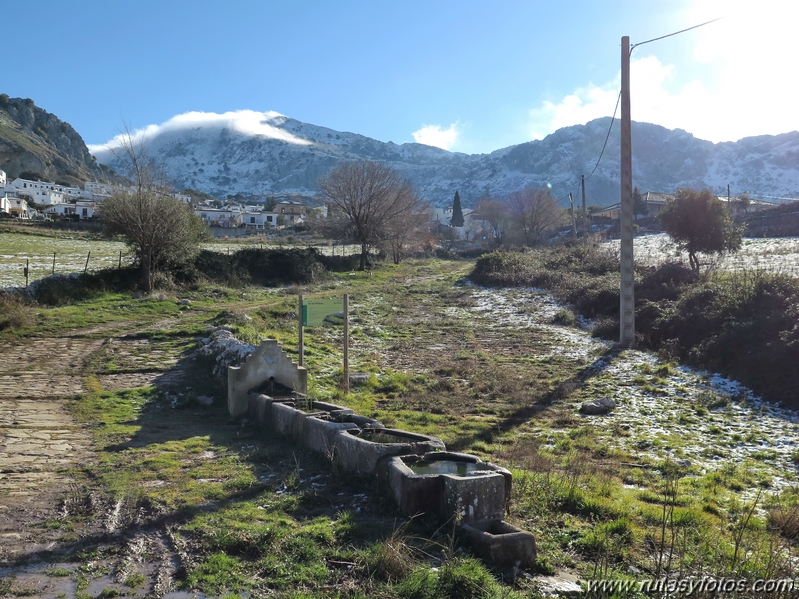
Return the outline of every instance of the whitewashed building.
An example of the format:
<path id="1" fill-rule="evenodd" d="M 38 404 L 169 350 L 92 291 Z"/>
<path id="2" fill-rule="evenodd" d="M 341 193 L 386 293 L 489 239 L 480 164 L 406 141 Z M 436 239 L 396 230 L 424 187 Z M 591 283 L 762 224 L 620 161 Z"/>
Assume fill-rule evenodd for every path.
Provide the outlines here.
<path id="1" fill-rule="evenodd" d="M 195 213 L 202 218 L 206 225 L 231 228 L 236 228 L 242 224 L 242 212 L 225 208 L 215 208 L 198 206 L 195 210 Z"/>
<path id="2" fill-rule="evenodd" d="M 17 178 L 11 184 L 16 190 L 17 195 L 21 197 L 27 197 L 31 202 L 42 205 L 49 206 L 64 203 L 64 186 L 51 182 L 35 181 Z"/>
<path id="3" fill-rule="evenodd" d="M 113 192 L 113 188 L 108 184 L 96 182 L 84 182 L 84 190 L 88 195 L 88 199 L 103 199 L 111 196 Z"/>
<path id="4" fill-rule="evenodd" d="M 28 205 L 26 200 L 22 198 L 6 197 L 2 198 L 3 204 L 3 211 L 23 219 L 28 219 L 33 215 L 33 210 Z"/>
<path id="5" fill-rule="evenodd" d="M 258 210 L 247 210 L 242 214 L 242 219 L 247 229 L 263 230 L 273 228 L 277 226 L 277 214 L 273 212 L 269 212 Z"/>

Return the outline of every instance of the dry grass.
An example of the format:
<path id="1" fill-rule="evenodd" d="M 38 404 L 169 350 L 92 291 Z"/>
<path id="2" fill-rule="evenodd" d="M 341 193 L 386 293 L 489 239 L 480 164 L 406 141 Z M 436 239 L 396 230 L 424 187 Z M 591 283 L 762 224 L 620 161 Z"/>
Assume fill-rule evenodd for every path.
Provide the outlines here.
<path id="1" fill-rule="evenodd" d="M 35 320 L 35 308 L 21 293 L 4 293 L 0 292 L 0 330 L 13 329 L 19 329 L 31 326 Z"/>

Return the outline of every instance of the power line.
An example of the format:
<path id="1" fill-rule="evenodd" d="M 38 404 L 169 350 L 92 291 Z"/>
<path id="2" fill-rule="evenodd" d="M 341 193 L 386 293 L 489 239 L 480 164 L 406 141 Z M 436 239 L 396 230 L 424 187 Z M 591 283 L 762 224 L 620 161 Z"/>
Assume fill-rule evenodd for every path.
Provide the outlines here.
<path id="1" fill-rule="evenodd" d="M 694 26 L 675 32 L 632 45 L 630 48 L 630 54 L 638 46 L 663 39 L 683 33 L 703 26 L 717 21 L 723 17 L 721 17 L 714 19 Z"/>
<path id="2" fill-rule="evenodd" d="M 615 117 L 619 104 L 621 96 L 621 90 L 617 98 L 617 102 L 614 111 L 602 150 L 593 170 L 589 176 L 585 180 L 589 180 L 596 170 L 600 162 L 606 147 Z"/>
<path id="3" fill-rule="evenodd" d="M 715 19 L 675 32 L 632 45 L 630 48 L 630 55 L 635 47 L 663 39 L 683 33 L 703 26 L 712 23 L 721 19 L 721 17 Z M 603 147 L 595 165 L 589 176 L 584 179 L 588 181 L 595 172 L 600 162 L 606 148 L 618 108 L 621 96 L 621 92 L 620 90 L 617 100 L 616 106 L 611 120 Z"/>

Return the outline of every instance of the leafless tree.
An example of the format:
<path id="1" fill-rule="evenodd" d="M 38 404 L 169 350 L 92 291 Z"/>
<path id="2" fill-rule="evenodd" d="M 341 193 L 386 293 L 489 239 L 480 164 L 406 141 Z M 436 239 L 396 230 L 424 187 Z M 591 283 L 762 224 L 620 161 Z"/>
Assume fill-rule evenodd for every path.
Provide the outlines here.
<path id="1" fill-rule="evenodd" d="M 491 239 L 496 243 L 500 244 L 511 223 L 511 216 L 508 202 L 500 200 L 494 199 L 489 196 L 484 196 L 478 200 L 477 206 L 475 212 L 472 216 L 472 220 L 478 220 L 483 223 L 482 234 Z"/>
<path id="2" fill-rule="evenodd" d="M 395 215 L 388 219 L 384 228 L 379 245 L 383 251 L 390 255 L 394 264 L 398 264 L 410 249 L 418 249 L 427 242 L 429 242 L 429 226 L 431 215 L 429 206 L 419 198 L 410 185 L 404 185 L 404 192 L 398 197 L 399 209 Z"/>
<path id="3" fill-rule="evenodd" d="M 360 270 L 366 269 L 370 247 L 387 248 L 397 260 L 406 242 L 401 237 L 409 238 L 418 226 L 423 205 L 408 182 L 403 180 L 396 171 L 383 164 L 365 160 L 341 163 L 319 180 L 320 196 L 331 205 L 331 225 L 361 245 Z"/>
<path id="4" fill-rule="evenodd" d="M 562 213 L 556 201 L 547 190 L 534 188 L 525 188 L 525 189 L 511 193 L 508 200 L 509 209 L 512 220 L 512 230 L 525 245 L 531 247 L 542 241 L 546 233 L 561 223 Z"/>
<path id="5" fill-rule="evenodd" d="M 137 140 L 127 129 L 119 138 L 119 144 L 113 150 L 133 184 L 126 189 L 118 191 L 100 205 L 99 214 L 108 235 L 120 235 L 135 254 L 141 270 L 142 285 L 147 292 L 153 288 L 153 275 L 158 269 L 171 265 L 184 263 L 196 254 L 199 249 L 199 241 L 208 236 L 208 231 L 201 219 L 194 214 L 190 206 L 169 195 L 159 170 L 147 153 L 145 145 L 141 139 Z"/>

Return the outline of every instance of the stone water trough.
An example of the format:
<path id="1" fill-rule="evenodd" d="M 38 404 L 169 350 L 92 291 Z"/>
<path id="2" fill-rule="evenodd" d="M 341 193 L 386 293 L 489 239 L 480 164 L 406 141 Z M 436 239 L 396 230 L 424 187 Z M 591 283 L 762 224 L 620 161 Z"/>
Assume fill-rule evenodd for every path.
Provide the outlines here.
<path id="1" fill-rule="evenodd" d="M 508 470 L 467 454 L 447 452 L 444 443 L 436 437 L 385 427 L 379 421 L 355 414 L 350 408 L 307 399 L 307 371 L 290 359 L 275 340 L 265 340 L 239 367 L 228 367 L 228 405 L 231 416 L 245 416 L 293 441 L 325 456 L 343 470 L 362 476 L 379 476 L 387 480 L 393 497 L 402 512 L 411 515 L 430 514 L 444 521 L 456 521 L 477 554 L 504 566 L 531 567 L 536 559 L 535 541 L 532 534 L 514 527 L 502 520 L 511 501 L 512 476 Z"/>
<path id="2" fill-rule="evenodd" d="M 442 451 L 415 455 L 399 456 L 391 459 L 387 466 L 389 484 L 393 496 L 402 511 L 408 514 L 422 513 L 435 515 L 445 521 L 455 519 L 461 522 L 473 522 L 487 520 L 502 520 L 510 500 L 512 476 L 509 471 L 493 464 L 485 462 L 472 455 Z"/>

